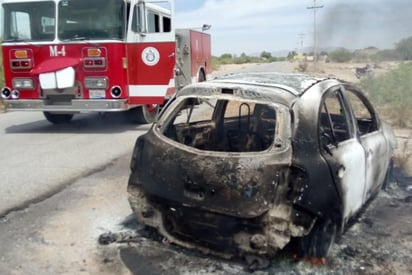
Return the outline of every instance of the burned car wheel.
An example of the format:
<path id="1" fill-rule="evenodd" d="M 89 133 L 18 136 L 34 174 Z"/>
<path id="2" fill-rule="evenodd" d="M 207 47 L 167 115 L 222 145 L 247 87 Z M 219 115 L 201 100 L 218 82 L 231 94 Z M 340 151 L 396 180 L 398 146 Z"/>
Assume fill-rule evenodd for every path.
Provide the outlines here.
<path id="1" fill-rule="evenodd" d="M 315 224 L 309 235 L 304 237 L 300 238 L 300 257 L 312 257 L 321 258 L 325 257 L 328 253 L 330 248 L 335 240 L 337 229 L 336 223 L 331 219 L 319 219 Z"/>

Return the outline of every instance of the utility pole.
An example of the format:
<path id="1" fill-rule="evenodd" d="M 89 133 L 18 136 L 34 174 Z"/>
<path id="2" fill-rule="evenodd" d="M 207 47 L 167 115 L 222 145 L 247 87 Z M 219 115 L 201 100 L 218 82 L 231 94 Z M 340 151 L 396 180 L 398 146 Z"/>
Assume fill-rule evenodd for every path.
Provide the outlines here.
<path id="1" fill-rule="evenodd" d="M 303 39 L 305 35 L 304 33 L 299 33 L 300 43 L 300 47 L 302 51 L 303 49 Z"/>
<path id="2" fill-rule="evenodd" d="M 316 22 L 316 10 L 324 7 L 322 6 L 324 5 L 318 6 L 316 4 L 316 0 L 313 0 L 313 6 L 307 7 L 307 9 L 313 9 L 314 13 L 313 12 L 314 16 L 313 37 L 314 37 L 313 39 L 314 63 L 315 68 L 316 68 L 317 56 L 317 39 Z"/>

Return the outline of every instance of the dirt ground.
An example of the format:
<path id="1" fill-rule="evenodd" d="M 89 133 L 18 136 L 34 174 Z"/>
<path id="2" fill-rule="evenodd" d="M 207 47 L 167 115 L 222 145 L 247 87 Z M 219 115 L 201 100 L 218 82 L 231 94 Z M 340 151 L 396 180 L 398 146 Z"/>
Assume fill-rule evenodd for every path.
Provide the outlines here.
<path id="1" fill-rule="evenodd" d="M 27 274 L 167 274 L 256 274 L 260 275 L 283 274 L 412 274 L 412 236 L 411 215 L 412 211 L 411 194 L 405 191 L 411 180 L 397 173 L 386 191 L 382 191 L 366 210 L 333 247 L 326 265 L 322 266 L 303 261 L 295 262 L 291 254 L 287 252 L 282 252 L 272 260 L 269 268 L 251 272 L 241 259 L 225 260 L 178 247 L 162 240 L 158 235 L 136 223 L 131 213 L 126 197 L 126 189 L 129 167 L 130 156 L 124 156 L 114 161 L 105 168 L 86 178 L 80 179 L 61 192 L 42 202 L 31 206 L 22 211 L 14 212 L 0 219 L 0 274 L 22 275 Z M 132 234 L 133 239 L 125 242 L 103 245 L 98 242 L 99 237 L 110 232 Z"/>
<path id="2" fill-rule="evenodd" d="M 251 272 L 242 260 L 236 259 L 229 261 L 181 248 L 163 241 L 158 235 L 136 223 L 132 215 L 127 200 L 126 188 L 129 169 L 130 156 L 128 155 L 116 160 L 87 178 L 79 179 L 61 192 L 42 202 L 31 206 L 24 210 L 11 213 L 7 216 L 0 219 L 0 274 L 196 274 L 381 274 L 412 274 L 412 179 L 399 169 L 395 169 L 390 183 L 352 224 L 346 231 L 342 238 L 335 243 L 325 265 L 318 265 L 303 261 L 295 262 L 291 254 L 286 251 L 281 253 L 271 261 L 269 268 Z M 353 71 L 357 64 L 338 65 L 334 64 L 324 64 L 316 69 L 322 74 L 333 74 L 342 79 L 357 81 Z M 398 157 L 404 155 L 406 172 L 410 175 L 412 171 L 408 156 L 412 149 L 409 141 L 412 131 L 408 129 L 397 129 L 396 133 L 400 147 L 397 152 Z M 103 245 L 98 243 L 99 235 L 111 232 L 126 232 L 126 236 L 132 235 L 133 240 Z M 289 63 L 285 65 L 284 71 L 292 71 L 297 64 Z M 220 70 L 235 71 L 239 67 L 225 66 Z"/>

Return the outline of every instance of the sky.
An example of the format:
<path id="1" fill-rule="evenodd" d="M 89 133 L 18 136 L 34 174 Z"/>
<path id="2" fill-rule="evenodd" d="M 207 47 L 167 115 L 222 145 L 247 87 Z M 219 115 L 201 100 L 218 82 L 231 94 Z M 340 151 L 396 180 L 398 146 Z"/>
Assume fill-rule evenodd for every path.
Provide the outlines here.
<path id="1" fill-rule="evenodd" d="M 179 0 L 175 0 L 176 19 L 176 26 L 180 28 L 196 28 L 208 23 L 212 26 L 209 32 L 212 38 L 212 54 L 218 56 L 225 53 L 239 55 L 244 52 L 249 55 L 259 54 L 263 51 L 272 52 L 297 50 L 299 52 L 309 47 L 313 49 L 314 33 L 314 9 L 307 8 L 317 6 L 316 13 L 316 32 L 319 49 L 333 47 L 342 47 L 353 50 L 372 46 L 381 49 L 391 49 L 402 39 L 412 36 L 412 4 L 411 0 L 316 0 L 316 5 L 313 0 Z"/>
<path id="2" fill-rule="evenodd" d="M 237 55 L 244 53 L 251 55 L 258 55 L 263 51 L 274 53 L 293 51 L 301 52 L 313 49 L 314 33 L 314 10 L 316 10 L 316 30 L 318 49 L 324 49 L 342 47 L 352 50 L 365 48 L 372 46 L 381 49 L 391 49 L 402 39 L 412 36 L 412 0 L 315 0 L 286 0 L 175 0 L 176 22 L 176 28 L 200 28 L 204 23 L 212 26 L 209 32 L 212 38 L 212 54 L 216 56 L 226 53 Z M 314 6 L 320 7 L 316 9 L 307 9 Z"/>

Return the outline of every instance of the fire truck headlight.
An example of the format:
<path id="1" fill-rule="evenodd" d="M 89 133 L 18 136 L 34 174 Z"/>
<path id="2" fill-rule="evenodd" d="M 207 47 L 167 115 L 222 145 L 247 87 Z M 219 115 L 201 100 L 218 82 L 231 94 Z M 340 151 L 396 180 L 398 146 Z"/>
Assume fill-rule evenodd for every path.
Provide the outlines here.
<path id="1" fill-rule="evenodd" d="M 107 87 L 107 78 L 103 77 L 86 77 L 84 81 L 85 87 L 88 89 L 106 89 Z"/>
<path id="2" fill-rule="evenodd" d="M 29 89 L 34 89 L 34 83 L 33 79 L 29 78 L 14 78 L 12 81 L 13 88 L 16 89 L 22 89 L 20 90 Z"/>
<path id="3" fill-rule="evenodd" d="M 11 98 L 14 99 L 18 99 L 20 95 L 20 94 L 19 90 L 12 90 L 11 94 Z"/>
<path id="4" fill-rule="evenodd" d="M 1 97 L 4 99 L 9 99 L 11 95 L 11 92 L 9 88 L 3 88 L 1 92 Z"/>

